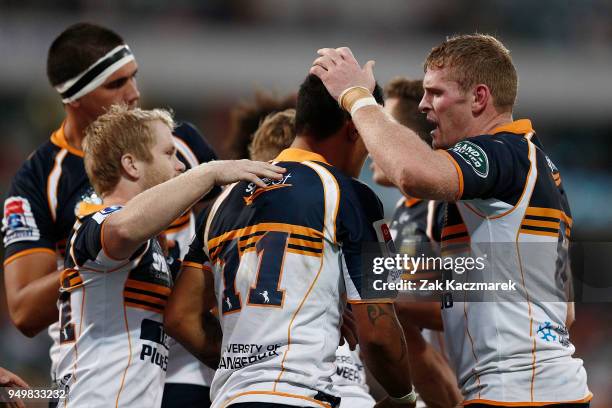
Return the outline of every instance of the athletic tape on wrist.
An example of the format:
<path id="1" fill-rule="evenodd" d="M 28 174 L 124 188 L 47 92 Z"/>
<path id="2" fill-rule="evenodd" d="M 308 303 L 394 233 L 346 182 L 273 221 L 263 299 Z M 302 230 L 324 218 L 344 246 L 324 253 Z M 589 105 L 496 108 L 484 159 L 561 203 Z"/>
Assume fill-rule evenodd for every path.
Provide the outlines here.
<path id="1" fill-rule="evenodd" d="M 417 399 L 414 389 L 410 392 L 410 393 L 400 398 L 389 396 L 390 400 L 397 404 L 406 405 L 415 403 Z"/>
<path id="2" fill-rule="evenodd" d="M 354 86 L 346 89 L 341 93 L 338 99 L 339 105 L 344 109 L 349 112 L 352 105 L 355 101 L 363 97 L 371 96 L 371 92 L 366 88 L 362 86 Z"/>
<path id="3" fill-rule="evenodd" d="M 378 106 L 378 104 L 375 98 L 371 96 L 369 97 L 359 99 L 355 102 L 353 104 L 350 111 L 351 116 L 353 116 L 357 110 L 358 110 L 366 106 Z"/>

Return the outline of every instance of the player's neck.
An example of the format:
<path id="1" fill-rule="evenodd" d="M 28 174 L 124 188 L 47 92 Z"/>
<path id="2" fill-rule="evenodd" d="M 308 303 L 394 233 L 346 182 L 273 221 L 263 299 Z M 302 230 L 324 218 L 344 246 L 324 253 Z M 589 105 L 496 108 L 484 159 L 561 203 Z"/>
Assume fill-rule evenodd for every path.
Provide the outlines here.
<path id="1" fill-rule="evenodd" d="M 355 170 L 351 168 L 351 161 L 346 153 L 349 146 L 341 145 L 342 138 L 338 137 L 337 135 L 333 135 L 323 140 L 319 140 L 305 135 L 297 135 L 290 147 L 313 152 L 319 154 L 325 158 L 327 162 L 341 171 L 346 174 L 352 176 Z"/>
<path id="2" fill-rule="evenodd" d="M 64 127 L 64 133 L 66 142 L 72 147 L 79 150 L 82 150 L 82 143 L 85 136 L 85 130 L 89 123 L 82 123 L 73 115 L 68 114 L 65 120 Z"/>
<path id="3" fill-rule="evenodd" d="M 478 135 L 489 134 L 495 129 L 503 125 L 513 122 L 512 112 L 504 112 L 500 113 L 494 112 L 496 113 L 487 118 L 483 120 L 481 124 L 478 125 L 478 129 L 472 132 L 474 136 Z"/>
<path id="4" fill-rule="evenodd" d="M 142 191 L 141 187 L 135 182 L 129 181 L 122 178 L 114 189 L 110 193 L 103 195 L 103 203 L 105 206 L 120 205 L 124 205 L 130 200 L 137 195 Z"/>

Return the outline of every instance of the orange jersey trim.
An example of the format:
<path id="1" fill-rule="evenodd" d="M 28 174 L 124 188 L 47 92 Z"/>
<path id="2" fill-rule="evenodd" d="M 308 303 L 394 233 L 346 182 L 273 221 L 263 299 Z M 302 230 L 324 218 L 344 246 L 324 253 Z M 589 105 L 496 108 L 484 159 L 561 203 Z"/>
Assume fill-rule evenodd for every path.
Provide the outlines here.
<path id="1" fill-rule="evenodd" d="M 404 206 L 410 208 L 422 201 L 423 201 L 422 199 L 410 197 L 406 197 L 406 198 L 404 201 Z"/>
<path id="2" fill-rule="evenodd" d="M 164 286 L 151 283 L 143 282 L 132 279 L 128 279 L 126 282 L 125 287 L 127 289 L 131 288 L 149 291 L 150 292 L 156 293 L 167 296 L 171 293 L 171 289 Z"/>
<path id="3" fill-rule="evenodd" d="M 77 217 L 83 217 L 87 215 L 89 215 L 102 210 L 107 207 L 102 204 L 96 204 L 83 201 L 82 201 L 78 204 L 77 208 L 76 213 L 77 211 Z"/>
<path id="4" fill-rule="evenodd" d="M 16 253 L 10 256 L 4 260 L 3 265 L 5 267 L 10 263 L 21 257 L 29 255 L 35 253 L 49 253 L 55 256 L 56 255 L 56 251 L 52 250 L 53 249 L 42 247 L 38 247 L 40 248 L 33 248 L 24 250 Z"/>
<path id="5" fill-rule="evenodd" d="M 79 157 L 84 158 L 84 152 L 68 144 L 66 139 L 64 130 L 65 122 L 64 122 L 59 129 L 54 132 L 51 136 L 50 141 L 57 146 L 68 151 L 73 154 Z"/>
<path id="6" fill-rule="evenodd" d="M 559 229 L 560 227 L 560 223 L 559 221 L 553 222 L 555 221 L 544 221 L 529 219 L 523 219 L 522 224 L 523 225 L 548 228 Z"/>
<path id="7" fill-rule="evenodd" d="M 524 135 L 530 133 L 535 132 L 529 119 L 522 119 L 514 121 L 508 124 L 503 125 L 496 128 L 490 134 L 495 134 L 504 132 Z"/>
<path id="8" fill-rule="evenodd" d="M 192 267 L 197 269 L 204 270 L 204 265 L 203 265 L 199 263 L 187 261 L 183 261 L 182 263 L 183 267 Z M 210 268 L 209 269 L 210 271 Z"/>
<path id="9" fill-rule="evenodd" d="M 323 233 L 314 229 L 297 225 L 280 223 L 261 223 L 258 224 L 238 229 L 226 232 L 219 236 L 208 240 L 208 248 L 212 248 L 217 246 L 224 241 L 229 241 L 241 236 L 248 235 L 260 231 L 271 231 L 292 233 L 319 238 L 323 238 Z M 211 258 L 215 256 L 211 254 Z"/>
<path id="10" fill-rule="evenodd" d="M 486 404 L 495 406 L 510 407 L 532 406 L 534 407 L 550 405 L 561 404 L 571 404 L 586 403 L 591 401 L 593 397 L 593 393 L 589 393 L 585 398 L 578 400 L 568 401 L 546 402 L 504 402 L 482 399 L 476 399 L 462 402 L 462 406 L 467 406 L 473 404 Z"/>
<path id="11" fill-rule="evenodd" d="M 321 155 L 310 151 L 294 148 L 288 148 L 280 152 L 280 153 L 273 161 L 283 162 L 284 161 L 296 162 L 311 161 L 320 162 L 324 163 L 329 164 L 325 158 Z"/>
<path id="12" fill-rule="evenodd" d="M 467 227 L 463 224 L 455 224 L 457 225 L 447 226 L 443 228 L 442 237 L 443 238 L 447 236 L 452 235 L 457 233 L 461 233 L 466 232 L 467 234 Z"/>
<path id="13" fill-rule="evenodd" d="M 518 231 L 522 234 L 545 236 L 558 237 L 558 232 L 539 231 L 535 230 L 523 229 L 522 228 Z"/>
<path id="14" fill-rule="evenodd" d="M 526 215 L 556 218 L 564 221 L 567 225 L 571 227 L 573 223 L 573 219 L 564 212 L 560 210 L 551 208 L 533 207 L 528 207 L 526 210 Z"/>
<path id="15" fill-rule="evenodd" d="M 272 391 L 250 391 L 246 392 L 240 393 L 231 398 L 224 402 L 223 407 L 225 407 L 233 401 L 241 396 L 262 394 L 269 395 L 276 395 L 291 398 L 295 398 L 304 400 L 309 401 L 318 405 L 325 408 L 330 408 L 331 406 L 330 404 L 311 398 L 304 396 L 287 393 Z"/>
<path id="16" fill-rule="evenodd" d="M 438 150 L 440 151 L 446 155 L 446 156 L 451 162 L 455 168 L 457 172 L 459 186 L 459 190 L 457 195 L 455 199 L 455 201 L 459 201 L 461 198 L 463 194 L 464 188 L 464 179 L 463 174 L 461 168 L 455 159 L 447 151 L 443 150 Z"/>

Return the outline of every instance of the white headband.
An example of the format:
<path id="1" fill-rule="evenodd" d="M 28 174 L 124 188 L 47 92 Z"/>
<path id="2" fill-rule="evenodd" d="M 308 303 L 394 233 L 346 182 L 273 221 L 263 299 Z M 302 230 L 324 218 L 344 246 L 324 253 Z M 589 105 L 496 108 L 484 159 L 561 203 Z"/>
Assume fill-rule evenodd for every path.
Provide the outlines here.
<path id="1" fill-rule="evenodd" d="M 75 77 L 55 87 L 62 97 L 62 103 L 70 103 L 89 93 L 101 85 L 114 73 L 128 63 L 135 59 L 129 47 L 125 44 L 116 47 L 100 58 L 84 71 Z"/>

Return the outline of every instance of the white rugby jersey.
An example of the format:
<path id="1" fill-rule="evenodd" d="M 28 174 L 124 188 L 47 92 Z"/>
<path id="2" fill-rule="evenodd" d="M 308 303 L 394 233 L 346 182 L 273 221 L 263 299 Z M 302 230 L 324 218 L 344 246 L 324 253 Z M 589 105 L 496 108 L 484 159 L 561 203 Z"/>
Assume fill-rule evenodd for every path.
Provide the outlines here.
<path id="1" fill-rule="evenodd" d="M 195 240 L 184 264 L 201 264 L 210 259 L 223 334 L 221 359 L 210 390 L 214 408 L 242 402 L 268 402 L 306 407 L 328 407 L 336 405 L 339 395 L 332 385 L 339 337 L 339 327 L 345 296 L 349 303 L 366 301 L 361 264 L 362 242 L 377 242 L 373 223 L 383 218 L 382 205 L 374 193 L 365 185 L 340 173 L 317 154 L 297 149 L 285 149 L 275 160 L 288 170 L 281 181 L 268 180 L 266 188 L 260 188 L 251 183 L 241 182 L 226 189 L 212 207 L 199 243 Z"/>
<path id="2" fill-rule="evenodd" d="M 479 293 L 488 300 L 463 302 L 472 294 L 463 290 L 443 311 L 446 345 L 467 405 L 477 403 L 531 405 L 560 402 L 584 402 L 591 398 L 582 361 L 572 357 L 574 350 L 566 327 L 567 307 L 563 294 L 568 278 L 565 274 L 567 240 L 570 234 L 572 220 L 559 171 L 543 151 L 529 120 L 520 120 L 494 130 L 492 134 L 474 137 L 460 142 L 446 152 L 459 173 L 460 194 L 457 203 L 449 203 L 442 235 L 442 252 L 485 257 L 487 266 L 483 272 L 472 270 L 461 274 L 453 273 L 452 278 L 462 282 L 495 281 L 517 283 L 517 291 Z"/>
<path id="3" fill-rule="evenodd" d="M 366 371 L 359 355 L 359 346 L 354 350 L 351 351 L 347 341 L 343 345 L 338 347 L 335 355 L 336 371 L 332 378 L 334 386 L 341 398 L 340 408 L 372 408 L 376 402 L 369 393 L 369 388 L 366 383 Z"/>
<path id="4" fill-rule="evenodd" d="M 152 239 L 139 248 L 128 260 L 115 260 L 108 256 L 103 247 L 104 219 L 122 207 L 115 206 L 79 219 L 68 242 L 65 264 L 66 270 L 62 273 L 60 295 L 60 355 L 57 373 L 59 386 L 67 391 L 67 399 L 60 402 L 60 407 L 160 407 L 165 375 L 168 366 L 168 339 L 163 328 L 163 312 L 171 289 L 172 279 L 165 257 L 157 239 Z"/>

